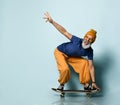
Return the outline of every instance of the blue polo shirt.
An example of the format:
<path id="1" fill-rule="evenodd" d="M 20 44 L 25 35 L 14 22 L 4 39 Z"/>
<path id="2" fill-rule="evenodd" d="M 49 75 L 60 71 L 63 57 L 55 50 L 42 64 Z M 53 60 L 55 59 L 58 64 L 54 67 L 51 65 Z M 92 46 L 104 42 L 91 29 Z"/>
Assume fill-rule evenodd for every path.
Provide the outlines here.
<path id="1" fill-rule="evenodd" d="M 93 60 L 93 49 L 91 47 L 87 49 L 83 49 L 82 44 L 83 39 L 81 38 L 79 38 L 73 35 L 70 41 L 71 42 L 64 43 L 60 45 L 57 47 L 59 51 L 60 51 L 69 56 L 74 57 L 86 57 L 90 60 Z"/>

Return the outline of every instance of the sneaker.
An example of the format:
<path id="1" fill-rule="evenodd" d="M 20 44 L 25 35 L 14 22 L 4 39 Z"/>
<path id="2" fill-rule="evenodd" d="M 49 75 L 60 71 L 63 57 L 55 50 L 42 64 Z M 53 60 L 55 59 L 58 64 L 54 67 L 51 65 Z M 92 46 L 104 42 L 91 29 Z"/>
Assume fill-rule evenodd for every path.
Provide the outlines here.
<path id="1" fill-rule="evenodd" d="M 94 88 L 90 85 L 86 86 L 88 87 L 84 87 L 84 90 L 87 91 L 93 91 L 98 89 Z"/>
<path id="2" fill-rule="evenodd" d="M 61 91 L 64 90 L 64 85 L 62 84 L 63 85 L 58 85 L 60 86 L 56 89 Z"/>

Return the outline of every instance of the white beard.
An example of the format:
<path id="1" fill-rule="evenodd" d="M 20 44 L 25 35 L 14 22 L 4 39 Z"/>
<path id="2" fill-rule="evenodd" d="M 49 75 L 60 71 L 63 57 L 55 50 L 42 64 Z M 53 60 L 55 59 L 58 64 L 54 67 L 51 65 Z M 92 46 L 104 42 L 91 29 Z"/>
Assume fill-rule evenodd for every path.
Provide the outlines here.
<path id="1" fill-rule="evenodd" d="M 85 45 L 83 40 L 82 45 L 83 49 L 88 49 L 91 45 L 92 44 Z"/>

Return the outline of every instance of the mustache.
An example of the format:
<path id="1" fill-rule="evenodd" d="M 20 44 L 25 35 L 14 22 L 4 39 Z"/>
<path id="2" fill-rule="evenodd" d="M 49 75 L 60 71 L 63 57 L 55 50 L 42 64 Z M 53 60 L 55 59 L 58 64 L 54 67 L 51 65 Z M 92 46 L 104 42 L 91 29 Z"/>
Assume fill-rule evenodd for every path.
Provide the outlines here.
<path id="1" fill-rule="evenodd" d="M 92 44 L 88 44 L 86 45 L 83 40 L 82 45 L 82 46 L 84 49 L 88 49 L 91 45 Z"/>

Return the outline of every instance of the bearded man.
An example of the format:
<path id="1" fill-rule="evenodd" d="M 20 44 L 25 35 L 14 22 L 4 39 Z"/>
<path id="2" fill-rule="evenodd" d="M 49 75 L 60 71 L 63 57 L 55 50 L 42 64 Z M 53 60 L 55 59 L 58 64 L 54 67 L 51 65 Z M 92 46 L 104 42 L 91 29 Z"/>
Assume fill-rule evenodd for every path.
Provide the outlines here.
<path id="1" fill-rule="evenodd" d="M 62 34 L 70 40 L 70 41 L 66 43 L 62 43 L 61 45 L 57 46 L 57 47 L 54 52 L 55 58 L 56 60 L 59 73 L 60 74 L 59 77 L 58 81 L 60 84 L 57 89 L 59 90 L 63 90 L 65 85 L 70 79 L 71 72 L 70 71 L 68 64 L 72 66 L 75 72 L 79 74 L 79 79 L 80 83 L 84 85 L 84 90 L 100 90 L 100 88 L 96 85 L 95 74 L 95 70 L 93 62 L 93 50 L 91 46 L 95 41 L 96 37 L 96 33 L 97 33 L 94 29 L 90 29 L 85 35 L 84 38 L 80 38 L 75 35 L 74 35 L 70 33 L 62 26 L 53 20 L 48 12 L 46 12 L 45 15 L 44 19 L 46 19 L 46 23 L 48 21 L 50 23 Z M 90 81 L 92 81 L 92 84 L 90 84 Z M 86 57 L 88 58 L 83 58 Z"/>

